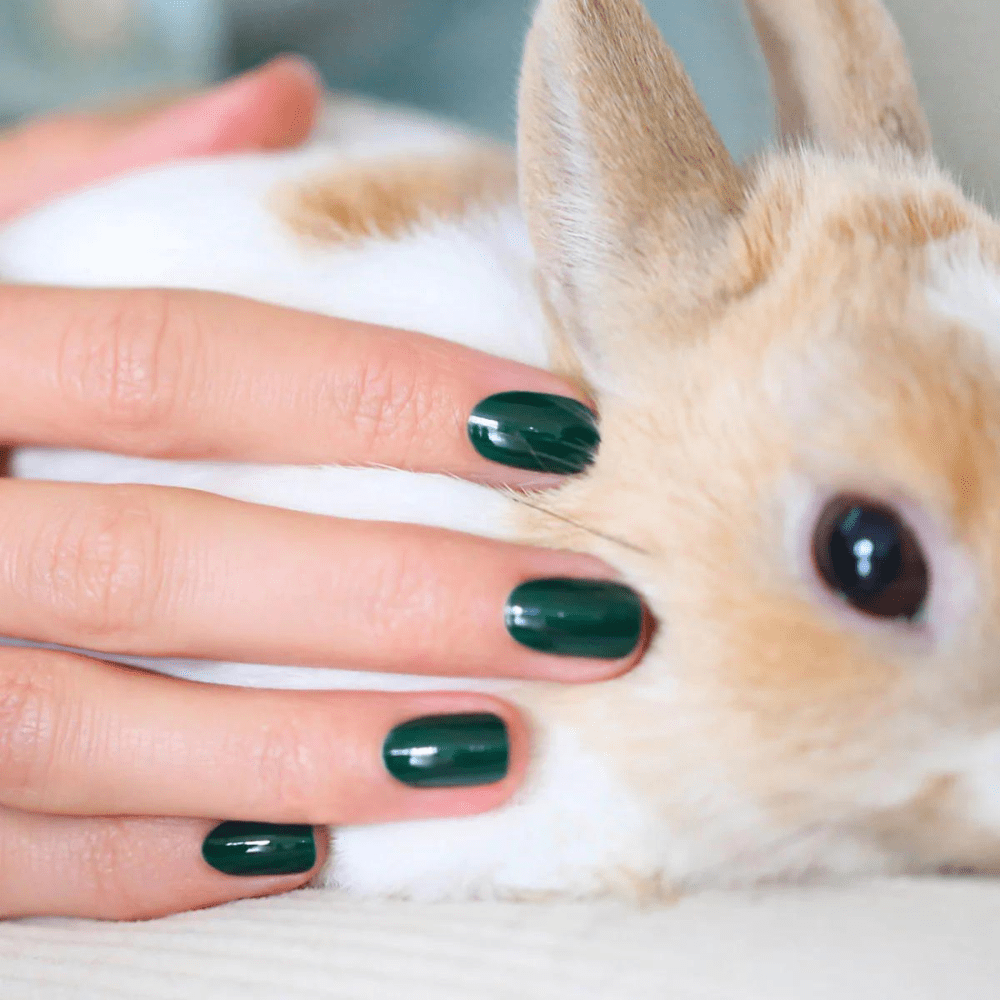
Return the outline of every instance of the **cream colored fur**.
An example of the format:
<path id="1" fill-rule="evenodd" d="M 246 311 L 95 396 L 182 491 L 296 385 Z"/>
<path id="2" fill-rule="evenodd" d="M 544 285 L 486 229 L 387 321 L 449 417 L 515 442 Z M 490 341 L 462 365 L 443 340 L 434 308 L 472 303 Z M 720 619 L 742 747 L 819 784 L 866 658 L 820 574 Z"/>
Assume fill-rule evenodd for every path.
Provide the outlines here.
<path id="1" fill-rule="evenodd" d="M 337 831 L 328 880 L 356 893 L 448 897 L 616 892 L 647 899 L 707 885 L 1000 865 L 1000 354 L 1000 230 L 935 166 L 899 36 L 875 0 L 755 0 L 750 5 L 771 62 L 785 135 L 804 140 L 744 170 L 732 162 L 682 70 L 636 0 L 542 0 L 528 44 L 521 100 L 520 169 L 523 216 L 501 186 L 472 184 L 457 166 L 454 189 L 477 193 L 457 213 L 447 191 L 449 163 L 468 164 L 473 142 L 431 123 L 343 106 L 333 111 L 323 138 L 302 153 L 172 166 L 63 201 L 0 233 L 0 274 L 10 280 L 96 285 L 192 285 L 425 331 L 585 378 L 600 403 L 603 445 L 594 469 L 525 509 L 479 487 L 385 471 L 199 466 L 66 453 L 19 452 L 15 471 L 26 477 L 175 483 L 321 513 L 420 521 L 586 551 L 602 557 L 642 593 L 660 625 L 642 666 L 615 683 L 579 688 L 481 683 L 516 700 L 532 717 L 538 743 L 529 782 L 512 806 L 482 818 Z M 824 501 L 847 490 L 892 502 L 917 532 L 933 573 L 929 608 L 917 625 L 864 619 L 825 591 L 812 564 L 809 539 Z M 279 686 L 440 686 L 440 682 L 247 666 L 158 663 L 154 668 L 216 682 Z M 275 192 L 315 190 L 318 176 L 335 224 L 328 228 L 276 208 Z M 393 211 L 359 225 L 377 178 Z"/>

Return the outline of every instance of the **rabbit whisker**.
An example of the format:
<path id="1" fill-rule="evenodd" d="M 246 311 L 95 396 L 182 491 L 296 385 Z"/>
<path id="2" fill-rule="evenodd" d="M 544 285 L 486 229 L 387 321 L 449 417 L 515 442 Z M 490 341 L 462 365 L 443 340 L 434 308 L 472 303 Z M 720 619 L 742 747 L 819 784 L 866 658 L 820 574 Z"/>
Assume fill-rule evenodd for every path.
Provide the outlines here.
<path id="1" fill-rule="evenodd" d="M 642 555 L 651 556 L 651 552 L 635 544 L 598 530 L 564 515 L 556 513 L 542 505 L 531 501 L 512 490 L 507 490 L 508 494 L 513 501 L 538 512 L 546 516 L 574 527 L 588 534 Z"/>
<path id="2" fill-rule="evenodd" d="M 509 488 L 503 488 L 502 492 L 514 502 L 527 507 L 553 519 L 569 525 L 583 532 L 644 556 L 652 556 L 652 552 L 637 545 L 617 537 L 600 531 L 564 515 L 556 513 L 542 505 L 528 499 L 521 493 Z M 386 471 L 406 471 L 393 466 L 376 463 L 363 465 L 364 468 Z M 443 473 L 444 476 L 457 482 L 467 482 L 459 476 L 452 473 Z"/>

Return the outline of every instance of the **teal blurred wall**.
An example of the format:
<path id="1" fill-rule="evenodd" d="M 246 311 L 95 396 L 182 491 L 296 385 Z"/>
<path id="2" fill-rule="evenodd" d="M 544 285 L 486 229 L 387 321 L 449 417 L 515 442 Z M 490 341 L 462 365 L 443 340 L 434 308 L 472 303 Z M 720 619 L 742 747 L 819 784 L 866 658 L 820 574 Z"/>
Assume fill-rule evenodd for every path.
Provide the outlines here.
<path id="1" fill-rule="evenodd" d="M 302 50 L 318 62 L 331 86 L 357 89 L 393 100 L 414 103 L 459 118 L 473 126 L 506 138 L 513 136 L 516 81 L 521 45 L 535 0 L 0 0 L 0 119 L 60 104 L 92 104 L 106 94 L 202 81 L 255 64 L 278 51 Z M 689 68 L 701 94 L 734 152 L 742 156 L 756 149 L 770 133 L 771 113 L 764 72 L 739 0 L 649 0 L 652 12 Z"/>
<path id="2" fill-rule="evenodd" d="M 226 44 L 223 0 L 0 0 L 0 124 L 37 111 L 58 107 L 95 105 L 115 94 L 167 87 L 173 88 L 215 78 L 223 71 Z"/>

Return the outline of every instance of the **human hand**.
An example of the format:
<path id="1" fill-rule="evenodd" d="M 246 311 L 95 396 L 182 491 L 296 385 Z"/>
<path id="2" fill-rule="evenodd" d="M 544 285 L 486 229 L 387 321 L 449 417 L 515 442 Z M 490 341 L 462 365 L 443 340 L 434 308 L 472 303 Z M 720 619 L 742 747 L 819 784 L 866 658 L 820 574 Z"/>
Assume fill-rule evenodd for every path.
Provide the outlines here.
<path id="1" fill-rule="evenodd" d="M 171 101 L 159 99 L 111 111 L 65 113 L 36 118 L 0 135 L 0 223 L 57 196 L 103 179 L 180 158 L 294 147 L 306 139 L 313 129 L 320 103 L 321 85 L 313 68 L 296 57 L 281 57 L 259 69 L 205 93 Z"/>
<path id="2" fill-rule="evenodd" d="M 0 658 L 0 914 L 145 918 L 296 888 L 313 877 L 325 859 L 313 827 L 471 814 L 501 805 L 522 781 L 529 753 L 526 725 L 510 704 L 478 694 L 410 694 L 231 690 L 162 678 L 59 652 L 3 648 Z M 362 668 L 377 671 L 595 681 L 629 669 L 641 645 L 641 608 L 628 592 L 596 586 L 590 593 L 590 636 L 543 635 L 566 658 L 537 651 L 504 630 L 502 611 L 511 591 L 526 581 L 560 578 L 607 581 L 611 571 L 589 557 L 508 545 L 421 527 L 356 523 L 255 506 L 192 491 L 5 481 L 0 484 L 0 635 L 108 653 Z M 381 464 L 514 485 L 540 481 L 516 451 L 479 456 L 466 433 L 467 417 L 481 400 L 512 389 L 565 398 L 573 391 L 553 376 L 436 340 L 204 293 L 92 291 L 9 287 L 0 289 L 0 366 L 8 375 L 0 441 L 178 458 L 297 463 Z M 412 739 L 442 748 L 428 788 L 383 762 L 386 746 L 404 751 Z M 560 447 L 559 428 L 597 439 L 583 409 L 540 399 L 551 435 L 531 441 L 533 454 Z M 170 147 L 116 132 L 115 170 L 147 163 Z M 247 138 L 260 116 L 232 115 L 243 131 L 214 130 L 237 148 L 295 141 L 266 131 Z M 66 175 L 7 203 L 23 207 L 70 184 Z M 201 849 L 216 823 L 205 817 L 237 818 L 249 826 L 225 827 Z M 447 749 L 487 746 L 457 768 Z M 587 461 L 563 448 L 563 473 Z M 306 82 L 297 99 L 308 121 L 311 100 Z M 549 593 L 549 612 L 575 595 Z M 523 413 L 508 412 L 514 431 Z"/>

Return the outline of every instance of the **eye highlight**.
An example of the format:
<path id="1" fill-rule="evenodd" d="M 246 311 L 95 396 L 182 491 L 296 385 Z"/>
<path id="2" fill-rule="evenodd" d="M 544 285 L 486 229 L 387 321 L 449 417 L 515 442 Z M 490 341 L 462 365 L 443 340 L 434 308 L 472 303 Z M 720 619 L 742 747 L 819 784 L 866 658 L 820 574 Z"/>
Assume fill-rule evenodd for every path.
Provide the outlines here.
<path id="1" fill-rule="evenodd" d="M 816 567 L 827 586 L 858 611 L 877 618 L 913 620 L 920 614 L 928 598 L 930 580 L 927 563 L 915 534 L 895 511 L 887 505 L 858 496 L 842 495 L 829 502 L 819 519 L 813 538 L 813 554 Z"/>

